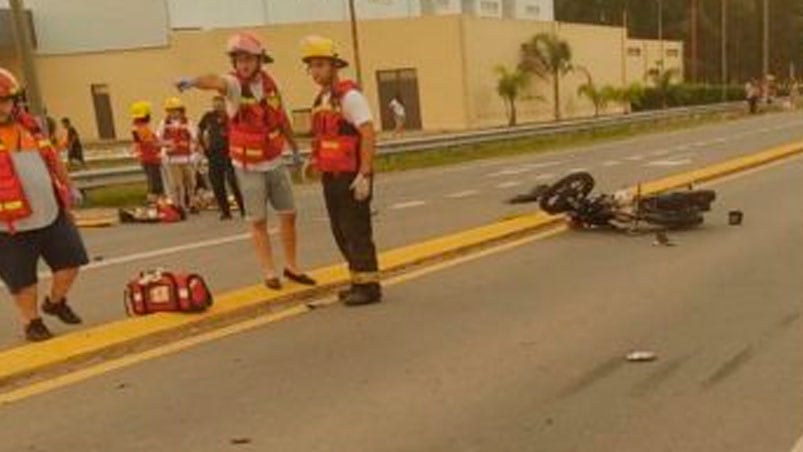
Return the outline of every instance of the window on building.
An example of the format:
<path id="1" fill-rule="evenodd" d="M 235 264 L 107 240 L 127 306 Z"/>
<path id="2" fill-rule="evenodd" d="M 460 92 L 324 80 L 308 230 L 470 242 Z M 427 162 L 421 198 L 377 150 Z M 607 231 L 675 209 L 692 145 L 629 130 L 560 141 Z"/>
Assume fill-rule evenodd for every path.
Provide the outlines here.
<path id="1" fill-rule="evenodd" d="M 526 5 L 525 8 L 525 14 L 530 17 L 540 17 L 541 13 L 541 9 L 539 5 Z"/>
<path id="2" fill-rule="evenodd" d="M 114 116 L 111 103 L 109 86 L 106 84 L 93 84 L 90 86 L 93 103 L 99 139 L 115 139 Z"/>
<path id="3" fill-rule="evenodd" d="M 499 14 L 499 9 L 500 5 L 497 1 L 485 0 L 480 2 L 480 12 L 483 14 L 490 14 L 495 15 Z"/>
<path id="4" fill-rule="evenodd" d="M 674 58 L 678 58 L 680 53 L 678 49 L 669 49 L 666 51 L 667 57 Z"/>
<path id="5" fill-rule="evenodd" d="M 642 53 L 642 52 L 641 48 L 635 47 L 629 47 L 627 50 L 627 55 L 631 57 L 640 57 Z"/>

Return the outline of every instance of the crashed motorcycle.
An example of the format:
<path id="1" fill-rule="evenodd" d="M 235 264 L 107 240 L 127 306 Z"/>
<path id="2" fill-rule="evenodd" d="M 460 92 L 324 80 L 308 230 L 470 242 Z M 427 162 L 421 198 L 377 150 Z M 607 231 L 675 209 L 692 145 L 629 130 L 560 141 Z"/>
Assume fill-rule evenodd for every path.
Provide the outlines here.
<path id="1" fill-rule="evenodd" d="M 618 191 L 613 194 L 591 194 L 596 184 L 593 176 L 587 172 L 576 172 L 568 175 L 551 185 L 539 185 L 529 193 L 517 196 L 509 201 L 514 204 L 530 202 L 538 202 L 542 210 L 553 215 L 566 214 L 572 226 L 583 228 L 611 227 L 636 229 L 641 223 L 672 230 L 689 228 L 701 225 L 704 221 L 704 213 L 711 210 L 711 204 L 716 200 L 716 193 L 712 190 L 697 190 L 691 189 L 659 194 L 642 195 L 639 189 Z"/>

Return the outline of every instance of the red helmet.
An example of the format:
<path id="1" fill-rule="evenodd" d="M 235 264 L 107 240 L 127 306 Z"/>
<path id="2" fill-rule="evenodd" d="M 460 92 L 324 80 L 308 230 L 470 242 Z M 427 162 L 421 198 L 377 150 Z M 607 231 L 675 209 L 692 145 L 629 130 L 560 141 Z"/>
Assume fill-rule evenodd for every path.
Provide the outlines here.
<path id="1" fill-rule="evenodd" d="M 0 98 L 4 98 L 15 97 L 20 94 L 21 88 L 18 82 L 14 76 L 8 71 L 0 67 Z"/>
<path id="2" fill-rule="evenodd" d="M 227 45 L 227 52 L 231 57 L 239 53 L 243 53 L 262 57 L 264 63 L 269 63 L 273 62 L 273 60 L 267 53 L 265 48 L 259 39 L 250 33 L 237 33 L 229 38 Z"/>

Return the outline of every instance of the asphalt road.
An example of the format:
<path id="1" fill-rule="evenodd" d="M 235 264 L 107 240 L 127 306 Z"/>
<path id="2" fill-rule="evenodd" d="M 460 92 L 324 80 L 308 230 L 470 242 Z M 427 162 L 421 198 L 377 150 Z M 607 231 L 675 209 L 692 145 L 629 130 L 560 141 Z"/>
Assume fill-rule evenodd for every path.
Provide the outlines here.
<path id="1" fill-rule="evenodd" d="M 199 451 L 251 450 L 268 451 L 626 451 L 788 452 L 803 433 L 803 370 L 801 309 L 803 246 L 800 180 L 803 176 L 801 158 L 718 184 L 720 197 L 704 228 L 670 235 L 676 247 L 653 247 L 651 235 L 633 236 L 600 232 L 571 232 L 392 286 L 385 304 L 355 309 L 337 306 L 230 337 L 0 408 L 0 451 Z M 649 363 L 627 363 L 623 356 L 634 349 L 656 351 L 659 360 Z M 744 226 L 727 226 L 725 213 L 734 207 L 746 212 Z"/>
<path id="2" fill-rule="evenodd" d="M 377 241 L 380 249 L 387 249 L 479 225 L 535 208 L 531 206 L 511 207 L 501 201 L 536 184 L 548 182 L 572 170 L 587 169 L 594 173 L 603 189 L 615 188 L 724 160 L 803 138 L 803 113 L 782 113 L 738 120 L 667 133 L 654 134 L 575 149 L 474 162 L 443 168 L 436 168 L 381 175 L 377 183 L 376 219 Z M 212 212 L 182 224 L 123 226 L 110 229 L 84 230 L 84 237 L 94 261 L 82 274 L 71 298 L 90 326 L 123 317 L 121 294 L 126 279 L 144 269 L 159 267 L 197 270 L 207 277 L 215 291 L 220 292 L 258 283 L 260 273 L 243 224 L 239 222 L 220 223 Z M 331 238 L 318 186 L 305 186 L 297 189 L 297 202 L 300 208 L 301 257 L 310 269 L 340 260 Z M 0 348 L 18 345 L 22 341 L 13 308 L 0 309 L 0 324 L 9 326 L 0 330 Z M 52 321 L 51 326 L 57 333 L 68 330 Z"/>

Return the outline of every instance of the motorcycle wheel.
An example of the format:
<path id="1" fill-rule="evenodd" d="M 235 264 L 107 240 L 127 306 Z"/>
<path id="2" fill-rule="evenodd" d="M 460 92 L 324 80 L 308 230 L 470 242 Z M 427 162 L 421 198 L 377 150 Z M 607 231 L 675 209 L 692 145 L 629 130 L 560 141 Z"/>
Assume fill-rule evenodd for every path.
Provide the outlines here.
<path id="1" fill-rule="evenodd" d="M 558 181 L 545 190 L 541 196 L 540 202 L 540 206 L 543 211 L 553 215 L 566 212 L 571 210 L 589 195 L 594 188 L 595 182 L 591 174 L 584 172 L 576 172 L 568 175 Z"/>

